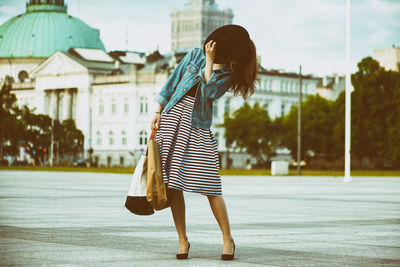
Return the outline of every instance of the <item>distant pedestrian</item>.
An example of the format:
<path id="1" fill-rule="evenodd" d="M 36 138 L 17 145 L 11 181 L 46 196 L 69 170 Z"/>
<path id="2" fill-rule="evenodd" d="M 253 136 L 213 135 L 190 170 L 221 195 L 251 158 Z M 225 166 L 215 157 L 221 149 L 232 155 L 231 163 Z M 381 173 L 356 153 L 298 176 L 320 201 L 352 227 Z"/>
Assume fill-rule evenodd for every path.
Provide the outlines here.
<path id="1" fill-rule="evenodd" d="M 222 231 L 224 244 L 221 259 L 230 260 L 234 258 L 235 244 L 231 234 L 227 210 L 222 194 L 221 179 L 219 175 L 219 161 L 217 143 L 211 130 L 213 107 L 213 102 L 222 96 L 230 89 L 235 96 L 240 95 L 245 99 L 254 93 L 255 85 L 259 80 L 258 65 L 256 54 L 256 48 L 246 29 L 238 25 L 229 24 L 221 27 L 212 32 L 205 41 L 202 48 L 193 48 L 179 63 L 155 98 L 158 103 L 157 110 L 151 125 L 152 129 L 158 129 L 155 138 L 159 145 L 162 163 L 163 179 L 167 185 L 170 204 L 175 225 L 179 238 L 179 249 L 177 259 L 187 259 L 190 246 L 186 233 L 185 206 L 183 191 L 202 194 L 207 196 L 213 213 Z"/>

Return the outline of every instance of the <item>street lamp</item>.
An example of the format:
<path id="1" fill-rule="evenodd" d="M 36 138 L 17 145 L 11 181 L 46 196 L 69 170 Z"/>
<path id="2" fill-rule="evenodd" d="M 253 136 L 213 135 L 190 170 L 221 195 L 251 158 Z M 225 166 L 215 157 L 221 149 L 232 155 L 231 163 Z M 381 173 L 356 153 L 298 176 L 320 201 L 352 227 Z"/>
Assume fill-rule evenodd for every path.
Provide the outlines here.
<path id="1" fill-rule="evenodd" d="M 350 16 L 351 0 L 346 0 L 346 78 L 345 82 L 346 86 L 345 90 L 346 94 L 345 103 L 345 159 L 345 174 L 343 182 L 348 182 L 352 181 L 350 172 L 351 164 L 351 144 L 350 146 L 351 135 L 351 90 L 350 71 L 351 39 Z"/>
<path id="2" fill-rule="evenodd" d="M 300 177 L 301 173 L 301 119 L 302 95 L 302 77 L 301 70 L 302 72 L 302 67 L 300 64 L 299 69 L 299 81 L 298 100 L 298 122 L 297 141 L 298 144 L 297 149 L 297 162 L 300 164 L 297 164 L 297 173 Z"/>

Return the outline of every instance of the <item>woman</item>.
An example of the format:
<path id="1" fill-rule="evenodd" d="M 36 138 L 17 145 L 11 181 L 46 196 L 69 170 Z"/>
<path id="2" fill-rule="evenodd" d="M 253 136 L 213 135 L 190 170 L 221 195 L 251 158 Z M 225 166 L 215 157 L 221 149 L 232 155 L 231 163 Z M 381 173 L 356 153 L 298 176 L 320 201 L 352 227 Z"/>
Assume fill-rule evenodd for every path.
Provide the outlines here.
<path id="1" fill-rule="evenodd" d="M 177 259 L 187 259 L 190 246 L 186 233 L 184 191 L 189 192 L 199 193 L 207 196 L 214 215 L 222 231 L 224 244 L 221 259 L 226 260 L 234 259 L 235 245 L 230 230 L 229 220 L 224 200 L 222 196 L 221 179 L 219 175 L 219 161 L 216 141 L 211 130 L 213 101 L 221 97 L 230 89 L 236 97 L 239 93 L 245 99 L 254 93 L 255 83 L 259 81 L 258 66 L 255 46 L 246 30 L 242 26 L 230 24 L 221 27 L 212 32 L 207 38 L 202 49 L 194 48 L 183 58 L 154 99 L 159 104 L 150 128 L 157 129 L 155 140 L 159 143 L 164 181 L 167 185 L 168 196 L 175 225 L 179 238 L 179 249 Z"/>

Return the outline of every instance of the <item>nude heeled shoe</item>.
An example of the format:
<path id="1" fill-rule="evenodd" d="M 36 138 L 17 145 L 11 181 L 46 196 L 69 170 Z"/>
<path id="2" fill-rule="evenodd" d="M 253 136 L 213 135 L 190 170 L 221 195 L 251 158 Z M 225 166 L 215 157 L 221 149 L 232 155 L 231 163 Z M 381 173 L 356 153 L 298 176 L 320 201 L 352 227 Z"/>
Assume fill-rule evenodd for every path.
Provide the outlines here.
<path id="1" fill-rule="evenodd" d="M 234 248 L 233 253 L 234 254 L 221 254 L 221 259 L 224 260 L 232 260 L 234 259 L 235 249 L 235 245 L 234 241 L 232 241 L 233 243 Z"/>

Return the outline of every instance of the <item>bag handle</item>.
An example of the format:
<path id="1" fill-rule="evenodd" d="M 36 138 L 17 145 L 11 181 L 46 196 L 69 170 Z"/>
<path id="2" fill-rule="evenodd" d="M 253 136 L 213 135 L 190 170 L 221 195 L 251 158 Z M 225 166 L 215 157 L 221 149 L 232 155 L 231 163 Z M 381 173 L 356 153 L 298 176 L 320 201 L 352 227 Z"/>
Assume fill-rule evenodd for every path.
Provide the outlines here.
<path id="1" fill-rule="evenodd" d="M 157 130 L 158 129 L 154 128 L 151 133 L 149 140 L 150 141 L 150 140 L 154 140 Z M 145 155 L 147 156 L 148 154 L 148 144 L 149 142 L 147 142 L 146 151 Z"/>
<path id="2" fill-rule="evenodd" d="M 149 140 L 153 140 L 155 137 L 157 131 L 158 130 L 154 128 L 152 131 L 151 135 L 150 136 Z"/>

